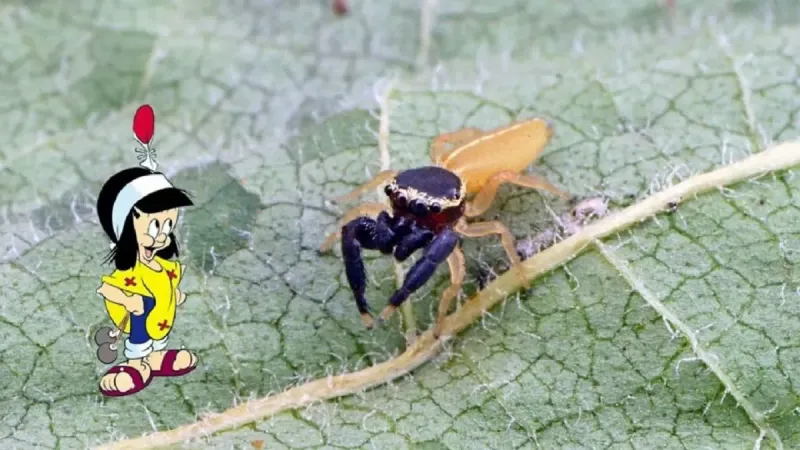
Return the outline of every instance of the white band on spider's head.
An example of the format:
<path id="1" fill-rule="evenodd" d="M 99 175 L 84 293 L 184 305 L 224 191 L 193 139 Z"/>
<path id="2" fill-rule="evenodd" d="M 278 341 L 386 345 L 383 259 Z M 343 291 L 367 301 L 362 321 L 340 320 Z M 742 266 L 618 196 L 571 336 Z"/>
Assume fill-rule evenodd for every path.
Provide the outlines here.
<path id="1" fill-rule="evenodd" d="M 114 203 L 112 211 L 112 225 L 118 241 L 122 233 L 126 218 L 135 204 L 140 200 L 154 192 L 174 187 L 163 174 L 151 174 L 140 177 L 134 180 L 129 183 L 121 190 Z"/>

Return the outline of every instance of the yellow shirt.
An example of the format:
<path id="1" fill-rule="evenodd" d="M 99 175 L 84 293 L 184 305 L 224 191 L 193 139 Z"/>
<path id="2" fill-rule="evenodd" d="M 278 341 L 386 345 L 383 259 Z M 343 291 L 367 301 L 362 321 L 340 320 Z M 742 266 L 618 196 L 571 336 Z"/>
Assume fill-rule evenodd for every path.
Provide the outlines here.
<path id="1" fill-rule="evenodd" d="M 163 269 L 157 272 L 138 260 L 133 268 L 125 271 L 115 270 L 112 274 L 101 277 L 103 282 L 129 293 L 153 298 L 155 303 L 146 320 L 146 329 L 151 339 L 158 340 L 164 338 L 171 330 L 175 316 L 177 301 L 176 291 L 182 276 L 180 264 L 175 261 L 165 260 L 155 255 L 154 259 Z M 105 303 L 109 316 L 118 328 L 127 311 L 123 306 L 112 302 L 106 299 Z M 126 334 L 130 334 L 130 319 L 123 330 Z"/>

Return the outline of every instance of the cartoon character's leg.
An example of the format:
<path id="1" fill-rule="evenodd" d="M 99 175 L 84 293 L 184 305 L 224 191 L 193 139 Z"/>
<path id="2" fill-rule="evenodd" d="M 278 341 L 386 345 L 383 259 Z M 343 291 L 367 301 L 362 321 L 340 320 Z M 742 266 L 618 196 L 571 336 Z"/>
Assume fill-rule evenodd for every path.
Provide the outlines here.
<path id="1" fill-rule="evenodd" d="M 147 362 L 151 366 L 153 376 L 168 377 L 182 376 L 191 372 L 196 368 L 198 361 L 197 355 L 185 349 L 166 349 L 169 338 L 169 334 L 162 339 L 153 341 L 153 351 L 147 358 Z"/>
<path id="2" fill-rule="evenodd" d="M 319 252 L 326 253 L 332 249 L 334 243 L 341 238 L 341 227 L 345 224 L 360 216 L 376 217 L 381 212 L 386 210 L 386 206 L 380 203 L 365 203 L 351 209 L 345 213 L 339 223 L 338 229 L 328 235 L 320 247 Z"/>
<path id="3" fill-rule="evenodd" d="M 458 244 L 459 239 L 457 234 L 451 230 L 446 229 L 437 235 L 426 248 L 423 257 L 416 262 L 409 270 L 404 280 L 403 284 L 391 297 L 388 304 L 381 313 L 382 321 L 388 319 L 401 304 L 406 301 L 409 296 L 427 282 L 434 273 L 439 264 L 445 261 Z"/>
<path id="4" fill-rule="evenodd" d="M 535 175 L 525 175 L 510 171 L 504 171 L 496 174 L 491 177 L 477 194 L 467 205 L 465 216 L 470 217 L 474 217 L 482 214 L 489 209 L 495 198 L 498 190 L 501 185 L 507 183 L 523 187 L 540 190 L 544 190 L 562 198 L 567 199 L 570 195 L 555 186 L 543 178 Z"/>
<path id="5" fill-rule="evenodd" d="M 437 320 L 434 329 L 434 336 L 437 340 L 439 338 L 443 329 L 445 319 L 451 303 L 453 299 L 457 296 L 462 286 L 466 271 L 464 256 L 459 247 L 456 247 L 450 255 L 447 260 L 450 271 L 451 285 L 442 292 L 438 308 Z"/>
<path id="6" fill-rule="evenodd" d="M 386 181 L 394 177 L 398 172 L 394 170 L 385 170 L 375 175 L 372 179 L 361 185 L 349 193 L 334 199 L 338 203 L 343 203 L 352 200 L 356 198 L 366 191 L 375 189 Z"/>
<path id="7" fill-rule="evenodd" d="M 476 128 L 466 128 L 452 132 L 443 133 L 435 137 L 432 142 L 430 148 L 430 158 L 434 164 L 438 164 L 444 161 L 449 153 L 464 144 L 484 134 L 484 132 Z"/>
<path id="8" fill-rule="evenodd" d="M 146 359 L 153 349 L 153 342 L 147 334 L 145 325 L 148 314 L 153 309 L 155 302 L 151 297 L 143 297 L 144 312 L 139 315 L 130 314 L 130 335 L 125 341 L 124 357 L 128 360 L 109 369 L 99 382 L 99 389 L 103 395 L 114 397 L 131 395 L 141 391 L 149 385 L 152 380 L 152 371 Z"/>
<path id="9" fill-rule="evenodd" d="M 367 217 L 357 217 L 342 227 L 342 237 L 341 248 L 345 266 L 345 272 L 359 312 L 366 328 L 372 328 L 374 324 L 368 303 L 365 296 L 366 284 L 366 272 L 362 257 L 362 248 L 369 249 L 378 249 L 385 253 L 390 252 L 394 245 L 395 236 L 391 229 L 391 218 L 385 211 L 378 215 L 377 220 Z"/>
<path id="10" fill-rule="evenodd" d="M 510 261 L 512 269 L 516 270 L 522 282 L 526 281 L 524 276 L 521 271 L 521 259 L 516 250 L 514 237 L 505 225 L 498 221 L 491 221 L 467 224 L 463 219 L 455 225 L 454 230 L 465 237 L 481 237 L 496 234 L 500 236 L 502 246 Z"/>

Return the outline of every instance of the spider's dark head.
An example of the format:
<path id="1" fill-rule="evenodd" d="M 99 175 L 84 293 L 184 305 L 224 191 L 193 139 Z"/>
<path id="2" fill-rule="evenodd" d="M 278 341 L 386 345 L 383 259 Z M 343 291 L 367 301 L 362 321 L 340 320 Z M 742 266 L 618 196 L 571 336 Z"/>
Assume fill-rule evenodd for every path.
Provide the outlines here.
<path id="1" fill-rule="evenodd" d="M 443 168 L 431 166 L 405 170 L 397 174 L 395 178 L 389 182 L 385 188 L 385 192 L 390 199 L 395 213 L 413 218 L 424 225 L 435 228 L 440 225 L 453 223 L 460 218 L 463 213 L 466 194 L 465 185 L 457 175 Z"/>

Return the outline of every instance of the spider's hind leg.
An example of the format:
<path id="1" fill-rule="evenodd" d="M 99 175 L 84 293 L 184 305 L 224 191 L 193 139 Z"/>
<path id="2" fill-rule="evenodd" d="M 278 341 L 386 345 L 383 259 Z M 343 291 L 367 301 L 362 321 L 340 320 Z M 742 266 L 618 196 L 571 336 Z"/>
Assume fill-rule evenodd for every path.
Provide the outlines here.
<path id="1" fill-rule="evenodd" d="M 365 192 L 371 190 L 376 189 L 383 183 L 397 175 L 397 170 L 384 170 L 375 175 L 371 179 L 355 188 L 355 189 L 346 194 L 336 198 L 335 201 L 338 203 L 342 203 L 353 200 L 361 195 Z"/>
<path id="2" fill-rule="evenodd" d="M 467 205 L 465 213 L 465 217 L 475 217 L 481 215 L 489 209 L 494 201 L 500 186 L 504 184 L 512 184 L 525 188 L 548 192 L 563 199 L 567 199 L 572 198 L 570 194 L 558 188 L 547 180 L 540 176 L 526 174 L 522 174 L 512 171 L 503 171 L 495 174 L 489 179 L 477 194 Z"/>
<path id="3" fill-rule="evenodd" d="M 464 256 L 460 248 L 456 247 L 447 259 L 447 261 L 450 271 L 450 285 L 442 292 L 439 303 L 436 322 L 434 326 L 434 338 L 439 339 L 444 328 L 444 322 L 452 300 L 456 298 L 461 289 L 466 272 Z"/>
<path id="4" fill-rule="evenodd" d="M 510 231 L 505 225 L 498 221 L 490 221 L 474 223 L 468 223 L 463 219 L 458 222 L 454 228 L 456 232 L 463 236 L 471 238 L 475 238 L 493 235 L 499 235 L 502 246 L 510 262 L 511 270 L 515 270 L 522 284 L 528 283 L 522 271 L 521 259 L 516 250 L 516 243 L 514 238 Z"/>
<path id="5" fill-rule="evenodd" d="M 342 239 L 341 248 L 345 266 L 346 277 L 353 293 L 357 308 L 366 327 L 372 328 L 374 323 L 365 294 L 367 278 L 362 256 L 362 248 L 368 249 L 379 250 L 383 253 L 391 253 L 395 243 L 395 235 L 392 229 L 392 219 L 387 212 L 383 211 L 378 215 L 377 219 L 363 216 L 355 218 L 343 226 L 341 231 Z"/>
<path id="6" fill-rule="evenodd" d="M 429 153 L 431 161 L 435 164 L 442 164 L 452 152 L 460 146 L 465 144 L 472 140 L 477 138 L 484 134 L 482 130 L 475 128 L 465 128 L 453 132 L 449 132 L 440 134 L 433 139 L 431 143 Z"/>

